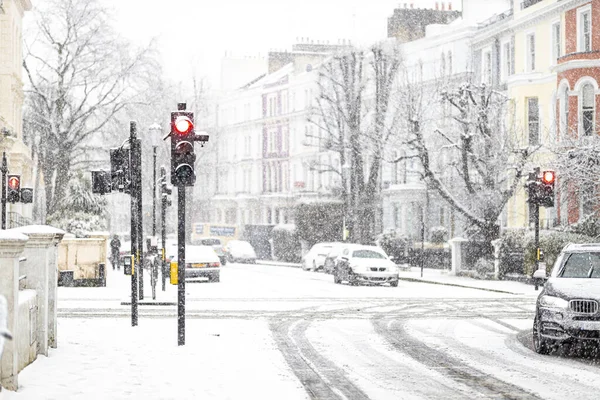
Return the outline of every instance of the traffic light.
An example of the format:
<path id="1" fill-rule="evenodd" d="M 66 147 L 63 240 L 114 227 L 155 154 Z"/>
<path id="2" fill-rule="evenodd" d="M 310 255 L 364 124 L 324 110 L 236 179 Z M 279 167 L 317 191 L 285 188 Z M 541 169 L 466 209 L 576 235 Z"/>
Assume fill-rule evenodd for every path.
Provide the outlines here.
<path id="1" fill-rule="evenodd" d="M 21 188 L 21 194 L 20 192 L 21 202 L 26 204 L 34 202 L 33 201 L 33 189 L 31 188 Z"/>
<path id="2" fill-rule="evenodd" d="M 540 176 L 539 169 L 534 172 L 529 174 L 529 178 L 526 184 L 526 187 L 528 191 L 528 201 L 529 203 L 543 207 L 554 207 L 554 193 L 555 189 L 556 175 L 554 171 L 550 170 L 543 171 Z"/>
<path id="3" fill-rule="evenodd" d="M 91 171 L 92 175 L 92 193 L 97 194 L 103 195 L 111 192 L 112 186 L 111 173 L 107 171 L 97 170 L 99 171 Z"/>
<path id="4" fill-rule="evenodd" d="M 7 198 L 7 202 L 16 203 L 20 201 L 20 175 L 8 175 L 8 183 Z"/>
<path id="5" fill-rule="evenodd" d="M 118 148 L 110 149 L 111 177 L 111 182 L 112 190 L 117 190 L 120 192 L 130 193 L 131 184 L 130 155 L 130 149 Z"/>
<path id="6" fill-rule="evenodd" d="M 543 171 L 541 178 L 541 185 L 539 185 L 539 193 L 538 197 L 539 201 L 539 205 L 543 207 L 554 207 L 554 193 L 556 177 L 555 172 L 550 170 L 545 170 L 547 171 Z"/>
<path id="7" fill-rule="evenodd" d="M 194 150 L 195 133 L 194 126 L 194 117 L 193 112 L 181 111 L 171 112 L 171 183 L 176 186 L 193 186 L 195 182 L 196 178 L 194 167 L 196 156 Z"/>
<path id="8" fill-rule="evenodd" d="M 166 201 L 166 206 L 171 206 L 172 202 L 170 196 L 172 193 L 172 188 L 167 184 L 166 180 L 166 176 L 165 176 L 161 183 L 161 194 L 162 198 Z"/>

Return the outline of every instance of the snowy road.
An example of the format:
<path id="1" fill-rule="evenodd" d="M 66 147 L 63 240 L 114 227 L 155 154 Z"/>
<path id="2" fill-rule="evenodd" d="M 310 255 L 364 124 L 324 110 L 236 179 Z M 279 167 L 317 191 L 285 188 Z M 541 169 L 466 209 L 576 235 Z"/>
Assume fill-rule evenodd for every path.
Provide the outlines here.
<path id="1" fill-rule="evenodd" d="M 140 305 L 139 327 L 130 328 L 129 307 L 120 303 L 127 301 L 127 279 L 115 275 L 107 288 L 60 288 L 59 347 L 23 371 L 20 376 L 21 390 L 7 399 L 135 399 L 525 399 L 597 399 L 600 392 L 600 359 L 571 355 L 539 356 L 530 349 L 530 335 L 536 292 L 523 296 L 412 282 L 400 282 L 399 287 L 354 287 L 334 284 L 331 276 L 276 266 L 229 265 L 223 269 L 221 282 L 217 284 L 187 284 L 186 347 L 176 347 L 175 306 Z M 156 299 L 167 303 L 175 299 L 175 287 L 169 287 Z"/>

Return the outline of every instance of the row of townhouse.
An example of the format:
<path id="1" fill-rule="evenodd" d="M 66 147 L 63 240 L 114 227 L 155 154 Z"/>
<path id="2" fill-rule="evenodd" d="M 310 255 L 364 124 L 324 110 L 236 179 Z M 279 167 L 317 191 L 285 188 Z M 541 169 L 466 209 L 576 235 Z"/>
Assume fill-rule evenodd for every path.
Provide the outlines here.
<path id="1" fill-rule="evenodd" d="M 315 170 L 314 165 L 335 163 L 334 155 L 327 150 L 327 144 L 321 132 L 309 119 L 317 91 L 318 66 L 332 53 L 348 46 L 345 42 L 335 45 L 305 42 L 295 44 L 291 52 L 273 52 L 269 54 L 268 71 L 242 87 L 230 92 L 219 100 L 216 113 L 217 119 L 212 133 L 216 140 L 213 157 L 214 175 L 210 176 L 211 168 L 206 168 L 200 177 L 200 181 L 209 183 L 197 189 L 198 198 L 211 197 L 210 207 L 205 207 L 197 217 L 204 221 L 243 225 L 248 224 L 284 224 L 293 222 L 295 206 L 301 201 L 317 201 L 337 198 L 335 189 L 341 186 L 340 177 L 332 172 L 321 173 Z"/>
<path id="2" fill-rule="evenodd" d="M 532 162 L 542 168 L 551 166 L 556 148 L 561 142 L 574 137 L 591 139 L 597 136 L 598 83 L 600 68 L 600 28 L 593 25 L 600 18 L 600 0 L 501 0 L 496 2 L 485 2 L 489 12 L 478 11 L 468 14 L 472 1 L 465 1 L 462 18 L 448 24 L 428 26 L 426 37 L 402 45 L 405 58 L 421 66 L 424 82 L 444 74 L 448 80 L 467 80 L 492 86 L 509 98 L 511 126 L 522 146 L 540 146 Z M 384 172 L 383 198 L 384 206 L 384 229 L 395 229 L 408 236 L 419 237 L 423 213 L 426 227 L 445 226 L 451 236 L 460 235 L 465 226 L 449 207 L 426 188 L 416 173 L 411 179 L 405 174 L 397 175 L 403 169 L 391 164 Z M 585 201 L 583 194 L 575 190 L 558 192 L 555 207 L 541 210 L 542 227 L 549 227 L 575 223 L 593 211 L 593 203 Z M 500 224 L 505 228 L 528 227 L 534 214 L 526 201 L 527 193 L 521 185 L 516 194 L 509 200 Z"/>
<path id="3" fill-rule="evenodd" d="M 431 10 L 433 24 L 423 26 L 423 37 L 416 39 L 388 34 L 400 41 L 407 69 L 419 69 L 423 83 L 441 79 L 457 82 L 470 81 L 491 85 L 509 98 L 512 125 L 523 146 L 540 146 L 534 161 L 542 168 L 550 164 L 553 154 L 551 149 L 571 132 L 581 136 L 595 136 L 598 103 L 600 62 L 600 29 L 593 22 L 600 20 L 600 0 L 487 0 L 464 0 L 461 17 L 439 18 L 439 13 L 456 11 Z M 293 211 L 298 202 L 326 200 L 340 198 L 341 178 L 335 173 L 318 173 L 311 165 L 336 163 L 335 154 L 329 150 L 316 126 L 309 121 L 311 103 L 317 95 L 318 65 L 332 52 L 340 50 L 345 45 L 312 44 L 296 44 L 290 53 L 270 53 L 267 72 L 243 87 L 230 92 L 219 101 L 215 134 L 217 139 L 214 162 L 216 174 L 206 176 L 200 197 L 212 199 L 199 218 L 206 221 L 236 224 L 273 224 L 293 222 Z M 393 230 L 414 238 L 420 237 L 422 227 L 445 226 L 451 237 L 463 234 L 466 226 L 450 207 L 423 184 L 418 162 L 412 158 L 399 163 L 386 163 L 381 170 L 381 230 Z M 564 194 L 558 196 L 555 208 L 542 210 L 543 227 L 576 222 L 588 212 L 584 201 Z M 504 228 L 528 226 L 531 213 L 527 205 L 525 192 L 521 187 L 507 205 L 501 221 Z M 400 19 L 426 21 L 423 10 L 401 9 L 393 13 Z M 436 160 L 443 180 L 455 179 L 450 168 L 445 171 L 444 164 L 451 155 L 442 153 Z M 446 109 L 428 110 L 438 116 L 442 126 L 449 117 Z M 394 147 L 387 156 L 396 160 L 403 150 Z"/>

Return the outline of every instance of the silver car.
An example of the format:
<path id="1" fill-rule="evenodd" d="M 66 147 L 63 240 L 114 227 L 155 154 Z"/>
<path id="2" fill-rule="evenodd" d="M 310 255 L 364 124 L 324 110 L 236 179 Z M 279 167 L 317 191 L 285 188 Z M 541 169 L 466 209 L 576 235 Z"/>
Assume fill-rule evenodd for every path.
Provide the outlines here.
<path id="1" fill-rule="evenodd" d="M 600 244 L 570 244 L 564 248 L 554 264 L 551 274 L 537 300 L 536 309 L 533 326 L 533 343 L 535 351 L 541 354 L 548 354 L 558 345 L 579 341 L 591 341 L 600 342 L 600 280 Z M 533 276 L 546 279 L 545 272 L 540 270 Z"/>
<path id="2" fill-rule="evenodd" d="M 384 284 L 388 283 L 394 287 L 398 286 L 399 275 L 397 266 L 389 258 L 381 248 L 375 246 L 355 245 L 346 245 L 341 252 L 341 259 L 335 266 L 334 273 L 334 283 L 338 284 L 346 281 L 353 285 L 357 285 L 361 283 L 372 284 Z"/>

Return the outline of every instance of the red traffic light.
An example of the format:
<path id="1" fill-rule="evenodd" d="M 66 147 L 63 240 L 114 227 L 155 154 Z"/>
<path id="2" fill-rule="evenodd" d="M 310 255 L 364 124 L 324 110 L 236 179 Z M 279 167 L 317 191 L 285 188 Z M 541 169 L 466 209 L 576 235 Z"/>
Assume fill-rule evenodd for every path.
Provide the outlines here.
<path id="1" fill-rule="evenodd" d="M 180 134 L 186 134 L 193 130 L 193 122 L 188 117 L 184 116 L 180 116 L 175 120 L 174 127 L 176 132 Z"/>
<path id="2" fill-rule="evenodd" d="M 8 183 L 8 185 L 9 189 L 14 190 L 19 190 L 20 186 L 20 178 L 17 176 L 9 176 Z"/>
<path id="3" fill-rule="evenodd" d="M 555 181 L 556 176 L 554 171 L 544 171 L 542 175 L 542 182 L 545 184 L 553 184 Z"/>

